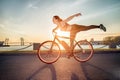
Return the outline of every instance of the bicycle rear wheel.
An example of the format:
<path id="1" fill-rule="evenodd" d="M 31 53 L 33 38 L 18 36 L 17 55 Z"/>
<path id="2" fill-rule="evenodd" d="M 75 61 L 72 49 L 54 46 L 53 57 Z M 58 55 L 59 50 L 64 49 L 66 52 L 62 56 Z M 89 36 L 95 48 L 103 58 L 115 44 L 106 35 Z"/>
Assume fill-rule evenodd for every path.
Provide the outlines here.
<path id="1" fill-rule="evenodd" d="M 60 52 L 61 54 L 60 49 L 60 48 L 58 44 L 56 42 L 50 41 L 46 41 L 44 42 L 40 45 L 37 53 L 40 60 L 43 62 L 48 64 L 56 62 L 60 56 Z"/>
<path id="2" fill-rule="evenodd" d="M 93 51 L 94 52 L 92 44 L 86 40 L 81 40 L 83 41 L 78 41 L 75 45 L 73 49 L 73 55 L 76 60 L 80 62 L 84 62 L 89 60 L 93 55 Z"/>

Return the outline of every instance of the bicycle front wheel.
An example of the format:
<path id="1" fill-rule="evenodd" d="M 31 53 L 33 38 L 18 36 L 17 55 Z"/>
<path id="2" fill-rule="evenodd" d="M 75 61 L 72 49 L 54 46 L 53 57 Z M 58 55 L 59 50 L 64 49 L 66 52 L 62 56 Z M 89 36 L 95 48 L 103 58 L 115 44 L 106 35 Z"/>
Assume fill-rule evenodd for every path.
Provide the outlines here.
<path id="1" fill-rule="evenodd" d="M 73 55 L 76 60 L 80 62 L 84 62 L 89 60 L 92 56 L 93 54 L 93 50 L 94 52 L 92 44 L 86 40 L 81 40 L 83 41 L 78 41 L 75 45 L 73 49 Z"/>
<path id="2" fill-rule="evenodd" d="M 56 42 L 50 41 L 46 41 L 44 42 L 40 45 L 37 53 L 40 60 L 45 63 L 49 63 L 48 64 L 56 62 L 60 56 L 61 51 L 60 53 L 60 48 L 58 44 Z"/>

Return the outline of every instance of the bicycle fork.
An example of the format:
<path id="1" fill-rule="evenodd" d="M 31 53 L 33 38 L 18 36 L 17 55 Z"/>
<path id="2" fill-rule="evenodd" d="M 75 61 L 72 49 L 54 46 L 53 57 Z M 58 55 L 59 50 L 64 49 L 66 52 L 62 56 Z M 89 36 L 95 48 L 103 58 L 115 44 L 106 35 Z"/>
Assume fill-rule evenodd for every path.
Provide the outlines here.
<path id="1" fill-rule="evenodd" d="M 53 48 L 56 37 L 56 35 L 53 41 L 52 40 L 52 45 L 50 47 L 49 53 L 51 53 Z"/>

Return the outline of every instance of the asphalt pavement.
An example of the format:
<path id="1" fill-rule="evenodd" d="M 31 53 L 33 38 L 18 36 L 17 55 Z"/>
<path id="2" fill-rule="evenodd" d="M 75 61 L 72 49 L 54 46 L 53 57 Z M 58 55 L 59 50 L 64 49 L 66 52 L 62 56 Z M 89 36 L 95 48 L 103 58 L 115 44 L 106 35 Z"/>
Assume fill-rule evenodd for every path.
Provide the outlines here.
<path id="1" fill-rule="evenodd" d="M 73 58 L 68 59 L 66 56 L 62 56 L 58 61 L 52 64 L 46 64 L 40 61 L 37 56 L 36 54 L 4 54 L 0 54 L 0 80 L 120 80 L 120 53 L 115 53 L 116 52 L 112 53 L 96 54 L 88 61 L 83 63 L 77 61 Z"/>

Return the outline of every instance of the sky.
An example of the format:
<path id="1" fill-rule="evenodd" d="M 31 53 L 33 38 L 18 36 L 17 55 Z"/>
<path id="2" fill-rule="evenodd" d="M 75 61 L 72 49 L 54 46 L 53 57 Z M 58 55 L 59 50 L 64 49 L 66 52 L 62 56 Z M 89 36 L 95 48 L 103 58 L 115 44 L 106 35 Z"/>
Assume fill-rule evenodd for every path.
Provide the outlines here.
<path id="1" fill-rule="evenodd" d="M 96 40 L 102 40 L 104 37 L 109 36 L 116 36 L 120 35 L 120 0 L 0 0 L 0 41 L 4 41 L 6 37 L 10 39 L 8 40 L 12 42 L 16 41 L 20 41 L 20 37 L 23 37 L 26 42 L 40 42 L 53 39 L 52 33 L 52 29 L 56 27 L 56 25 L 52 23 L 52 18 L 54 15 L 58 15 L 63 19 L 64 19 L 72 15 L 77 13 L 81 13 L 83 15 L 78 17 L 77 17 L 70 21 L 69 24 L 73 24 L 90 25 L 97 25 L 102 24 L 107 28 L 107 32 L 103 32 L 102 30 L 98 29 L 91 30 L 87 31 L 83 31 L 79 33 L 78 33 L 76 38 L 77 40 L 82 39 L 89 39 L 93 38 Z"/>

